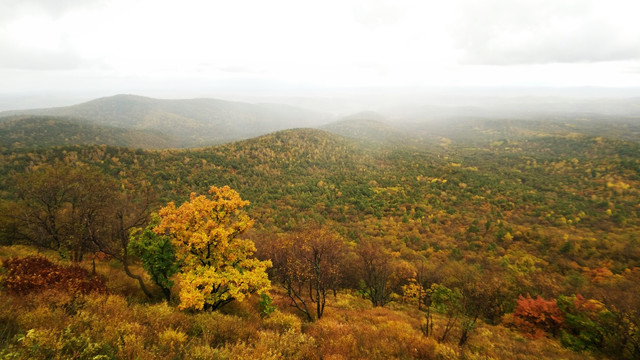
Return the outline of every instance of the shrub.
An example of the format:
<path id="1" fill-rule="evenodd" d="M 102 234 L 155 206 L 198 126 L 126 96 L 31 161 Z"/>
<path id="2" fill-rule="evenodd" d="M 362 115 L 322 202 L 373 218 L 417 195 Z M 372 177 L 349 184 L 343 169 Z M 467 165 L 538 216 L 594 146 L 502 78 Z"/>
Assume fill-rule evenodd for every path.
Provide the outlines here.
<path id="1" fill-rule="evenodd" d="M 109 345 L 96 342 L 86 333 L 79 334 L 69 327 L 67 327 L 60 331 L 52 329 L 44 330 L 30 330 L 20 339 L 19 344 L 22 356 L 18 358 L 41 359 L 111 359 L 115 358 L 115 353 L 113 348 Z"/>
<path id="2" fill-rule="evenodd" d="M 231 344 L 243 341 L 247 342 L 257 333 L 256 325 L 237 316 L 221 314 L 217 312 L 212 313 L 205 313 L 197 314 L 192 317 L 193 325 L 191 329 L 191 333 L 197 336 L 201 336 L 204 342 L 213 348 L 227 344 Z"/>
<path id="3" fill-rule="evenodd" d="M 7 270 L 3 280 L 5 288 L 11 293 L 22 295 L 36 291 L 40 292 L 44 290 L 59 290 L 71 292 L 78 292 L 84 294 L 95 291 L 100 292 L 106 292 L 106 287 L 103 280 L 99 277 L 90 275 L 87 270 L 77 265 L 65 267 L 53 263 L 44 257 L 40 256 L 30 256 L 22 258 L 13 258 L 5 261 L 2 266 Z"/>
<path id="4" fill-rule="evenodd" d="M 276 333 L 269 331 L 259 332 L 256 340 L 251 343 L 241 342 L 232 346 L 224 347 L 229 354 L 228 358 L 241 360 L 264 359 L 293 359 L 309 359 L 309 360 L 322 358 L 317 350 L 315 339 L 309 335 L 300 333 L 292 330 L 282 333 Z"/>
<path id="5" fill-rule="evenodd" d="M 134 307 L 134 314 L 136 314 L 136 319 L 146 325 L 149 331 L 156 332 L 160 332 L 168 328 L 173 328 L 183 330 L 189 330 L 192 326 L 192 322 L 189 316 L 183 312 L 178 311 L 174 308 L 170 306 L 165 302 L 160 302 L 162 303 L 147 305 L 138 305 Z"/>
<path id="6" fill-rule="evenodd" d="M 276 309 L 277 311 L 277 306 L 273 304 L 273 299 L 266 293 L 261 293 L 260 296 L 259 307 L 261 316 L 268 316 L 272 314 Z"/>
<path id="7" fill-rule="evenodd" d="M 329 318 L 323 319 L 308 327 L 307 333 L 317 339 L 319 351 L 324 358 L 345 359 L 359 358 L 364 359 L 414 358 L 423 359 L 431 359 L 435 358 L 436 343 L 434 339 L 423 336 L 401 313 L 392 311 L 385 308 L 375 308 L 375 309 L 357 314 L 353 313 L 346 319 L 339 319 Z"/>
<path id="8" fill-rule="evenodd" d="M 181 357 L 185 345 L 188 339 L 187 335 L 183 332 L 179 330 L 168 328 L 158 335 L 158 340 L 160 348 L 162 349 L 164 353 L 173 357 Z"/>
<path id="9" fill-rule="evenodd" d="M 531 338 L 538 338 L 544 336 L 546 332 L 555 335 L 563 324 L 564 320 L 563 314 L 554 300 L 546 300 L 539 296 L 535 299 L 531 298 L 528 294 L 525 298 L 520 294 L 514 314 L 514 321 L 517 327 Z"/>
<path id="10" fill-rule="evenodd" d="M 299 332 L 301 330 L 302 322 L 298 317 L 292 314 L 283 313 L 279 311 L 275 311 L 268 317 L 264 319 L 263 324 L 266 329 L 273 330 L 280 333 L 289 331 L 291 330 Z"/>
<path id="11" fill-rule="evenodd" d="M 564 313 L 565 319 L 565 327 L 562 331 L 560 339 L 564 345 L 574 350 L 594 350 L 601 347 L 604 337 L 607 332 L 602 324 L 606 317 L 610 314 L 603 304 L 595 300 L 588 300 L 580 295 L 569 296 L 560 296 L 557 301 L 560 310 Z"/>

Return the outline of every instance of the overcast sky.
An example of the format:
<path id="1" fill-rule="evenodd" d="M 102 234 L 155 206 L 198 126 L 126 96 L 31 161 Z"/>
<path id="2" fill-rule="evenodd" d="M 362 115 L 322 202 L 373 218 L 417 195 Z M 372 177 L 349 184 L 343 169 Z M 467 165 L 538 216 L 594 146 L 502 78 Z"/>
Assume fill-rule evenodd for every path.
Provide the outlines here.
<path id="1" fill-rule="evenodd" d="M 158 90 L 186 91 L 194 94 L 223 89 L 260 93 L 335 88 L 503 86 L 579 86 L 640 87 L 640 1 L 634 0 L 342 0 L 303 1 L 299 0 L 214 1 L 210 0 L 0 0 L 0 94 L 36 92 L 92 92 L 121 93 Z"/>

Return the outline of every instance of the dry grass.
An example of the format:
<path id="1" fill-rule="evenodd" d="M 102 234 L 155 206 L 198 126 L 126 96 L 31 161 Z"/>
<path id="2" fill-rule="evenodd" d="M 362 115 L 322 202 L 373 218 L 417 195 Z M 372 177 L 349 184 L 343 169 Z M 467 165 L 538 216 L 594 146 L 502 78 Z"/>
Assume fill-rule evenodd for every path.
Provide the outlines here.
<path id="1" fill-rule="evenodd" d="M 177 310 L 174 304 L 148 302 L 140 292 L 135 281 L 129 278 L 111 262 L 97 262 L 97 272 L 107 277 L 110 293 L 75 296 L 58 291 L 51 291 L 19 297 L 0 292 L 0 358 L 15 359 L 92 359 L 99 355 L 121 359 L 426 359 L 549 359 L 586 360 L 596 358 L 590 354 L 576 353 L 562 347 L 553 339 L 527 339 L 517 332 L 503 326 L 479 325 L 464 348 L 456 346 L 459 329 L 455 329 L 447 343 L 438 343 L 434 337 L 425 337 L 420 330 L 423 315 L 415 307 L 396 303 L 386 308 L 373 308 L 369 302 L 354 294 L 340 293 L 337 298 L 329 297 L 324 318 L 312 323 L 304 322 L 298 311 L 288 305 L 288 299 L 282 289 L 275 288 L 271 296 L 279 309 L 266 318 L 260 317 L 257 297 L 223 308 L 222 312 L 198 313 Z M 0 258 L 32 255 L 34 250 L 24 247 L 1 247 Z M 439 336 L 445 319 L 435 315 L 434 335 Z M 54 260 L 56 254 L 44 254 Z M 90 261 L 83 265 L 90 269 Z"/>

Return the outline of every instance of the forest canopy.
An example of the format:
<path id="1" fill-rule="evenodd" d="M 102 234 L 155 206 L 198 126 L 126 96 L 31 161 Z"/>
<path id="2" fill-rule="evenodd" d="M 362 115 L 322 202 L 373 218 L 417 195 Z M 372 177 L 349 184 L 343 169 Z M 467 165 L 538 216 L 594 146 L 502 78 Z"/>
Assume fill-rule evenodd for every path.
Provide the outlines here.
<path id="1" fill-rule="evenodd" d="M 168 357 L 193 351 L 225 352 L 229 357 L 261 352 L 260 345 L 302 358 L 328 356 L 385 358 L 392 357 L 436 357 L 436 353 L 487 355 L 496 358 L 511 357 L 521 344 L 531 344 L 529 358 L 540 358 L 544 345 L 559 344 L 556 357 L 579 358 L 592 355 L 633 360 L 640 352 L 638 300 L 640 265 L 639 221 L 640 145 L 634 141 L 583 134 L 553 134 L 553 126 L 547 135 L 526 136 L 492 135 L 468 143 L 462 138 L 453 141 L 389 143 L 354 140 L 311 129 L 288 130 L 253 139 L 203 149 L 147 151 L 96 145 L 17 149 L 0 153 L 1 232 L 4 293 L 10 294 L 15 262 L 3 254 L 17 254 L 22 243 L 44 251 L 64 265 L 66 260 L 103 275 L 110 298 L 122 312 L 131 311 L 124 298 L 142 294 L 136 322 L 161 299 L 168 301 L 164 312 L 176 318 L 171 328 L 122 332 L 145 340 L 139 349 L 126 348 L 105 336 L 92 333 L 84 341 L 99 344 L 97 353 L 114 355 L 151 353 Z M 5 314 L 4 353 L 28 354 L 27 343 L 56 352 L 66 336 L 82 336 L 74 316 L 63 312 L 64 323 L 77 324 L 68 329 L 47 327 L 29 317 Z M 218 326 L 241 321 L 247 329 L 212 338 L 202 314 L 210 314 Z M 55 306 L 90 311 L 102 293 L 89 291 L 79 303 L 75 300 Z M 385 337 L 366 322 L 377 324 L 396 337 L 383 345 L 377 340 Z M 43 284 L 52 291 L 74 293 L 67 285 Z M 513 347 L 508 351 L 493 344 L 496 336 Z M 17 341 L 32 328 L 38 336 Z M 92 277 L 78 273 L 84 283 Z"/>

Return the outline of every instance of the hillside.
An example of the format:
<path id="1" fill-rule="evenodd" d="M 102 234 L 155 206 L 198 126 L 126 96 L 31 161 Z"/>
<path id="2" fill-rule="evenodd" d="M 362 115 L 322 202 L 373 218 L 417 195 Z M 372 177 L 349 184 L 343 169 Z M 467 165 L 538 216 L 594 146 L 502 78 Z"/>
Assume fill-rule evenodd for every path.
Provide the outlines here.
<path id="1" fill-rule="evenodd" d="M 0 188 L 4 206 L 20 206 L 15 180 L 45 164 L 92 167 L 118 180 L 126 192 L 135 190 L 138 184 L 148 184 L 159 197 L 155 209 L 172 201 L 181 204 L 193 193 L 205 194 L 210 187 L 228 185 L 252 203 L 246 211 L 256 222 L 247 236 L 255 242 L 258 256 L 275 261 L 270 274 L 274 287 L 273 297 L 281 310 L 301 321 L 302 313 L 291 307 L 283 284 L 277 281 L 278 256 L 271 255 L 279 240 L 299 233 L 300 227 L 313 223 L 335 232 L 346 245 L 339 265 L 340 285 L 335 287 L 336 295 L 327 297 L 328 312 L 325 318 L 295 328 L 299 343 L 310 344 L 324 356 L 378 358 L 433 358 L 471 356 L 490 358 L 584 358 L 595 357 L 633 359 L 638 352 L 638 299 L 628 295 L 639 291 L 640 244 L 635 236 L 640 228 L 639 204 L 640 172 L 640 143 L 617 138 L 590 135 L 590 129 L 607 127 L 605 122 L 582 128 L 554 122 L 513 123 L 483 121 L 467 129 L 488 135 L 469 142 L 463 135 L 438 147 L 414 142 L 407 147 L 347 138 L 316 129 L 293 129 L 213 147 L 146 151 L 106 146 L 70 146 L 8 152 L 0 155 Z M 234 308 L 252 324 L 253 334 L 243 337 L 255 340 L 269 328 L 269 319 L 260 320 L 256 309 Z M 381 269 L 385 300 L 374 306 L 368 275 Z M 240 337 L 231 337 L 209 346 L 239 351 Z M 20 242 L 10 221 L 0 233 L 3 243 Z M 183 346 L 202 343 L 204 335 L 192 328 Z M 191 313 L 170 310 L 173 316 L 186 316 L 185 325 L 194 323 Z M 271 344 L 278 351 L 294 351 L 291 343 Z M 416 319 L 427 319 L 432 313 L 435 326 L 431 330 Z M 453 324 L 447 339 L 446 321 Z M 457 347 L 463 338 L 469 347 Z M 417 345 L 410 348 L 403 347 L 406 342 Z M 160 335 L 144 335 L 147 340 Z M 377 266 L 366 268 L 373 260 Z"/>
<path id="2" fill-rule="evenodd" d="M 100 125 L 130 129 L 155 131 L 177 138 L 179 147 L 191 147 L 215 144 L 256 136 L 283 129 L 318 125 L 325 121 L 325 115 L 285 105 L 271 104 L 253 104 L 212 99 L 163 100 L 131 95 L 118 95 L 110 97 L 102 98 L 69 107 L 2 112 L 0 116 L 17 115 L 41 115 L 85 119 Z"/>
<path id="3" fill-rule="evenodd" d="M 626 119 L 597 116 L 591 116 L 567 119 L 533 120 L 525 120 L 514 117 L 510 118 L 486 119 L 479 117 L 457 118 L 445 120 L 441 119 L 429 121 L 401 121 L 396 124 L 397 128 L 427 143 L 434 143 L 447 144 L 451 142 L 461 145 L 466 144 L 485 144 L 494 141 L 522 140 L 534 138 L 553 137 L 573 137 L 590 136 L 624 140 L 636 142 L 640 142 L 640 120 L 630 118 Z"/>
<path id="4" fill-rule="evenodd" d="M 388 123 L 384 122 L 384 117 L 377 113 L 373 112 L 363 112 L 354 114 L 332 123 L 319 127 L 322 129 L 335 134 L 346 137 L 374 142 L 387 143 L 406 141 L 409 136 Z"/>
<path id="5" fill-rule="evenodd" d="M 573 120 L 583 118 L 606 118 L 618 121 L 637 121 L 640 117 L 640 98 L 635 97 L 623 98 L 578 98 L 554 96 L 519 96 L 507 97 L 473 96 L 463 97 L 445 97 L 381 109 L 380 113 L 388 118 L 422 122 L 424 121 L 462 119 L 474 118 L 479 119 L 512 119 L 537 121 L 542 120 Z"/>
<path id="6" fill-rule="evenodd" d="M 53 146 L 74 145 L 96 145 L 101 144 L 134 148 L 168 148 L 176 145 L 176 140 L 166 135 L 151 131 L 119 128 L 99 125 L 95 123 L 79 120 L 49 116 L 34 116 L 24 115 L 0 119 L 0 147 L 5 149 L 28 148 L 44 148 Z"/>
<path id="7" fill-rule="evenodd" d="M 411 228 L 401 232 L 410 233 L 408 246 L 418 252 L 428 248 L 455 250 L 476 257 L 476 246 L 488 246 L 496 240 L 493 234 L 504 229 L 537 239 L 569 232 L 581 239 L 589 233 L 596 237 L 606 230 L 609 238 L 623 235 L 631 228 L 639 226 L 635 196 L 638 166 L 636 155 L 640 149 L 637 143 L 583 136 L 564 137 L 552 136 L 488 143 L 474 147 L 451 144 L 434 153 L 418 150 L 366 145 L 319 130 L 295 129 L 215 147 L 187 150 L 165 150 L 139 153 L 113 147 L 69 147 L 44 149 L 31 154 L 18 152 L 2 156 L 2 173 L 7 174 L 31 163 L 72 157 L 100 167 L 108 173 L 134 177 L 142 176 L 152 183 L 164 200 L 184 200 L 191 191 L 204 192 L 210 185 L 229 185 L 253 202 L 252 213 L 259 218 L 259 226 L 285 228 L 309 218 L 326 219 L 357 239 L 375 234 L 394 224 L 405 224 Z M 621 248 L 614 246 L 580 261 L 595 266 Z M 551 253 L 537 254 L 556 266 L 562 262 Z M 467 230 L 481 225 L 487 229 L 479 234 Z M 505 252 L 521 242 L 503 244 Z M 383 228 L 374 231 L 368 227 L 379 222 Z M 617 253 L 612 259 L 623 258 L 629 253 Z M 624 268 L 624 262 L 613 267 Z"/>

